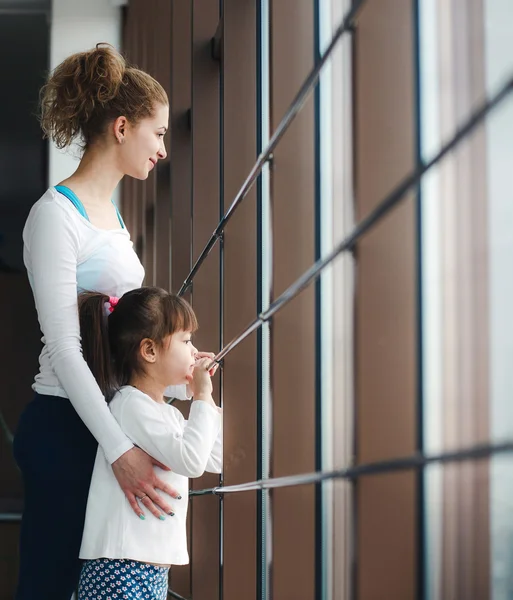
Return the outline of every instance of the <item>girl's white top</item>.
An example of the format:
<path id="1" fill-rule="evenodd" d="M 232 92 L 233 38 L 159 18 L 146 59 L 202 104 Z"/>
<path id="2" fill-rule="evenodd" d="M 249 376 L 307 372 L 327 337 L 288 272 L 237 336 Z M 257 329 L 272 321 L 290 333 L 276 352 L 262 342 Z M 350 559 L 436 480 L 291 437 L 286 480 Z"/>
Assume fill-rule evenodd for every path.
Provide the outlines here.
<path id="1" fill-rule="evenodd" d="M 193 401 L 188 421 L 179 411 L 171 405 L 158 403 L 142 392 L 130 386 L 124 386 L 114 397 L 109 406 L 113 415 L 121 427 L 135 444 L 171 469 L 167 471 L 157 468 L 158 475 L 181 495 L 181 500 L 165 498 L 174 510 L 175 516 L 166 516 L 163 521 L 156 518 L 141 505 L 147 519 L 142 520 L 134 513 L 116 480 L 109 464 L 102 452 L 97 452 L 89 494 L 80 557 L 84 559 L 108 558 L 117 559 L 124 558 L 145 562 L 165 564 L 186 564 L 188 560 L 186 533 L 186 519 L 188 503 L 188 478 L 201 476 L 206 471 L 220 473 L 222 464 L 222 419 L 221 410 L 203 401 Z"/>
<path id="2" fill-rule="evenodd" d="M 32 207 L 23 231 L 24 260 L 34 297 L 42 334 L 43 348 L 39 358 L 40 368 L 33 387 L 38 393 L 69 398 L 80 417 L 99 443 L 108 461 L 112 463 L 133 446 L 110 412 L 96 381 L 82 355 L 77 303 L 77 294 L 82 291 L 94 291 L 120 297 L 126 292 L 142 285 L 144 270 L 134 250 L 128 231 L 124 228 L 103 230 L 96 227 L 83 217 L 69 200 L 51 187 Z M 186 398 L 185 386 L 167 390 L 167 395 Z"/>

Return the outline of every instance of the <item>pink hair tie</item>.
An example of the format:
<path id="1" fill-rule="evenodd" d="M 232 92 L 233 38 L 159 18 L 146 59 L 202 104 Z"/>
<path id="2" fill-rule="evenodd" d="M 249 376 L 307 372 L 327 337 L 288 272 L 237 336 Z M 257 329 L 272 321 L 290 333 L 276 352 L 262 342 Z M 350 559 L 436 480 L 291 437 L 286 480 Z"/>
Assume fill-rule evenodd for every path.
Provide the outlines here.
<path id="1" fill-rule="evenodd" d="M 115 307 L 118 303 L 120 298 L 111 296 L 109 299 L 108 304 L 110 305 L 108 308 L 109 312 L 112 313 Z"/>

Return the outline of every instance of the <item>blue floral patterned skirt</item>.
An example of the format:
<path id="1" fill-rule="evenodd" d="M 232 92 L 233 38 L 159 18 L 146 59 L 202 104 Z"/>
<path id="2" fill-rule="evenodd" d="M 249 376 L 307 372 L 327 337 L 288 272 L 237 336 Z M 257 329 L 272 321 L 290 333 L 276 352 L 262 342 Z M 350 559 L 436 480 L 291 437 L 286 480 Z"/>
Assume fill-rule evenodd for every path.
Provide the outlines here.
<path id="1" fill-rule="evenodd" d="M 102 559 L 85 561 L 81 574 L 79 586 L 79 600 L 123 600 L 127 599 L 160 600 L 166 600 L 168 587 L 168 567 L 161 567 L 125 559 Z"/>

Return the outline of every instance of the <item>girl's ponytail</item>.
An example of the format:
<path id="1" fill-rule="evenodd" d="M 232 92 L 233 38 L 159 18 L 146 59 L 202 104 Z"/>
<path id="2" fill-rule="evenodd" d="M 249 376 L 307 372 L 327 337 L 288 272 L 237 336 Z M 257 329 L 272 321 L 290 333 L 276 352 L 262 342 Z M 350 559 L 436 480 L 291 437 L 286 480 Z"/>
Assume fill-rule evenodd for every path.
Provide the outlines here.
<path id="1" fill-rule="evenodd" d="M 83 355 L 101 390 L 105 397 L 107 402 L 111 400 L 117 388 L 114 373 L 110 348 L 109 336 L 105 305 L 110 300 L 109 296 L 99 293 L 87 292 L 79 295 L 78 302 L 80 327 Z"/>

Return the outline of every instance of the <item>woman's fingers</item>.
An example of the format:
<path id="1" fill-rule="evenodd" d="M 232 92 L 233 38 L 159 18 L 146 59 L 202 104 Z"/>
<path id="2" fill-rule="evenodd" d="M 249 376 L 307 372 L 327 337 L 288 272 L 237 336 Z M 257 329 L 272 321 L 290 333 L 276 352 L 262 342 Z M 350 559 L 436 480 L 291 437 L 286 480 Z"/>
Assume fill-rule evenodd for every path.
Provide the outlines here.
<path id="1" fill-rule="evenodd" d="M 159 476 L 155 475 L 153 483 L 153 487 L 164 492 L 170 496 L 175 499 L 182 499 L 178 491 L 177 491 L 158 477 Z M 154 465 L 158 466 L 166 470 L 166 471 L 170 471 L 171 469 L 160 462 L 156 458 L 150 457 L 152 460 Z"/>
<path id="2" fill-rule="evenodd" d="M 155 479 L 154 486 L 155 490 L 160 490 L 165 493 L 172 497 L 173 499 L 178 500 L 182 500 L 182 496 L 173 488 L 168 484 L 161 480 L 160 478 L 156 477 Z"/>
<path id="3" fill-rule="evenodd" d="M 170 486 L 158 478 L 156 478 L 154 484 L 154 488 L 147 486 L 145 490 L 135 495 L 125 490 L 125 494 L 134 513 L 143 520 L 146 518 L 140 505 L 142 505 L 157 518 L 164 520 L 166 515 L 174 516 L 174 510 L 156 490 L 160 490 L 176 499 L 181 500 L 181 496 Z"/>
<path id="4" fill-rule="evenodd" d="M 125 489 L 124 492 L 131 507 L 134 512 L 140 519 L 144 520 L 145 518 L 144 514 L 139 505 L 134 494 L 126 491 Z"/>
<path id="5" fill-rule="evenodd" d="M 165 483 L 160 481 L 154 483 L 155 488 L 151 488 L 142 500 L 143 504 L 158 518 L 162 518 L 162 512 L 166 515 L 174 515 L 174 510 L 157 491 L 157 489 L 161 489 L 167 493 Z M 171 488 L 167 487 L 171 490 Z"/>
<path id="6" fill-rule="evenodd" d="M 138 448 L 133 447 L 112 464 L 113 471 L 132 509 L 140 518 L 144 518 L 143 506 L 157 518 L 164 518 L 160 509 L 167 514 L 174 512 L 165 500 L 158 494 L 157 488 L 175 498 L 180 495 L 173 489 L 160 480 L 156 475 L 153 464 L 169 471 L 167 467 Z"/>
<path id="7" fill-rule="evenodd" d="M 144 494 L 139 498 L 139 502 L 143 504 L 147 510 L 148 510 L 157 518 L 161 520 L 166 519 L 163 513 L 168 514 L 173 512 L 169 506 L 164 501 L 153 489 L 148 489 L 148 493 Z M 161 509 L 160 511 L 159 506 Z"/>
<path id="8" fill-rule="evenodd" d="M 157 466 L 166 471 L 170 471 L 171 469 L 153 457 L 150 456 L 153 465 Z M 176 497 L 176 495 L 172 494 L 170 494 L 174 497 Z"/>

